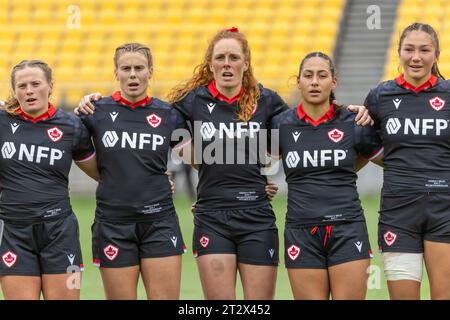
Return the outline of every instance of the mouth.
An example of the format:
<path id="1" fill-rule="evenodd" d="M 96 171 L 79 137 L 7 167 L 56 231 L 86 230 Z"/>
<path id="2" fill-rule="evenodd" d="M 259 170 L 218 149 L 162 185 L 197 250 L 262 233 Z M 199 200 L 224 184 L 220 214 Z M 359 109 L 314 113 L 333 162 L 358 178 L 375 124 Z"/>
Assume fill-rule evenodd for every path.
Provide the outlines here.
<path id="1" fill-rule="evenodd" d="M 314 90 L 310 90 L 309 93 L 311 95 L 317 95 L 321 94 L 321 91 L 316 89 L 312 89 Z"/>
<path id="2" fill-rule="evenodd" d="M 231 72 L 225 71 L 227 72 L 223 72 L 222 75 L 223 79 L 227 79 L 226 80 L 234 78 L 233 77 L 233 73 Z"/>
<path id="3" fill-rule="evenodd" d="M 25 100 L 27 101 L 26 102 L 29 104 L 33 104 L 38 100 L 35 98 L 29 98 Z"/>
<path id="4" fill-rule="evenodd" d="M 139 83 L 137 82 L 132 82 L 128 84 L 128 88 L 132 90 L 137 89 L 139 87 Z"/>
<path id="5" fill-rule="evenodd" d="M 417 65 L 411 65 L 410 68 L 412 70 L 417 70 L 415 71 L 420 70 L 424 67 L 423 66 Z"/>

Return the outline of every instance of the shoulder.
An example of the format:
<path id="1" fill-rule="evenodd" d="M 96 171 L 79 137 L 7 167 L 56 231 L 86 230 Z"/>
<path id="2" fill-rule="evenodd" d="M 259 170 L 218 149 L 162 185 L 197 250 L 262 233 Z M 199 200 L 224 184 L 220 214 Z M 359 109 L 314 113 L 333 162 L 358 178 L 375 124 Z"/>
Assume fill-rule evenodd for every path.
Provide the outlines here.
<path id="1" fill-rule="evenodd" d="M 450 80 L 445 80 L 439 79 L 435 87 L 435 89 L 440 90 L 446 91 L 450 91 Z"/>
<path id="2" fill-rule="evenodd" d="M 271 89 L 265 87 L 261 84 L 259 84 L 260 93 L 260 97 L 262 98 L 269 99 L 278 99 L 282 100 L 282 99 L 277 92 Z"/>
<path id="3" fill-rule="evenodd" d="M 172 106 L 168 103 L 158 98 L 152 97 L 151 104 L 152 105 L 158 108 L 165 110 L 173 110 Z"/>
<path id="4" fill-rule="evenodd" d="M 206 86 L 200 86 L 192 90 L 187 94 L 182 99 L 175 103 L 180 104 L 189 104 L 193 102 L 197 97 L 210 97 L 210 94 Z"/>
<path id="5" fill-rule="evenodd" d="M 95 107 L 101 109 L 105 108 L 104 107 L 113 105 L 118 104 L 111 96 L 107 96 L 109 97 L 104 97 L 96 101 L 92 102 Z"/>
<path id="6" fill-rule="evenodd" d="M 338 119 L 339 121 L 344 122 L 345 122 L 349 121 L 354 122 L 355 119 L 357 114 L 356 113 L 349 110 L 348 109 L 347 107 L 343 107 L 339 110 Z"/>
<path id="7" fill-rule="evenodd" d="M 380 83 L 375 87 L 371 89 L 369 94 L 371 94 L 377 96 L 384 93 L 395 91 L 399 90 L 400 88 L 397 84 L 395 80 L 386 80 L 388 81 L 383 81 Z"/>
<path id="8" fill-rule="evenodd" d="M 58 120 L 65 123 L 70 124 L 74 126 L 79 126 L 81 123 L 81 119 L 72 112 L 68 112 L 63 110 L 60 108 L 58 108 L 55 115 L 56 120 Z"/>
<path id="9" fill-rule="evenodd" d="M 293 109 L 287 109 L 278 114 L 272 118 L 272 123 L 278 125 L 283 125 L 293 123 L 295 119 L 295 110 Z"/>
<path id="10" fill-rule="evenodd" d="M 6 118 L 11 116 L 3 109 L 0 109 L 0 118 Z"/>

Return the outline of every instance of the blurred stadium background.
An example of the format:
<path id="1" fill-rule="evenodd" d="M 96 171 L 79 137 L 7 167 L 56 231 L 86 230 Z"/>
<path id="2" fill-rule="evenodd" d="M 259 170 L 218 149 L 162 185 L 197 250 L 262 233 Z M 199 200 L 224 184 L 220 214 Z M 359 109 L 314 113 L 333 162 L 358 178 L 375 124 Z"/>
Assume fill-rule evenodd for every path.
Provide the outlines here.
<path id="1" fill-rule="evenodd" d="M 163 99 L 172 87 L 190 76 L 194 67 L 201 62 L 209 39 L 220 29 L 236 26 L 247 35 L 252 51 L 252 62 L 257 79 L 266 86 L 275 90 L 291 105 L 295 106 L 300 98 L 296 92 L 295 79 L 301 59 L 309 51 L 322 51 L 334 57 L 338 73 L 337 99 L 343 104 L 362 104 L 370 88 L 382 80 L 395 77 L 398 72 L 398 61 L 396 50 L 401 29 L 415 21 L 430 23 L 439 33 L 441 44 L 440 69 L 444 75 L 450 74 L 450 19 L 450 0 L 238 0 L 125 0 L 0 0 L 0 99 L 5 100 L 10 93 L 9 75 L 12 67 L 23 59 L 43 59 L 53 68 L 55 81 L 52 101 L 58 106 L 71 111 L 83 95 L 93 92 L 100 92 L 107 95 L 117 88 L 113 73 L 113 55 L 115 47 L 125 42 L 142 42 L 151 48 L 154 58 L 154 75 L 151 81 L 149 94 Z M 382 180 L 381 170 L 370 165 L 361 171 L 358 186 L 361 193 L 367 195 L 362 202 L 371 204 L 365 209 L 376 218 L 378 206 L 378 195 Z M 71 174 L 71 190 L 75 197 L 75 205 L 90 211 L 87 226 L 92 220 L 94 206 L 92 196 L 96 185 L 75 168 Z M 273 178 L 280 184 L 281 196 L 277 203 L 279 216 L 283 215 L 285 204 L 283 196 L 285 192 L 284 175 L 280 172 Z M 181 174 L 176 177 L 177 192 L 182 195 L 188 191 L 186 176 Z M 180 196 L 183 211 L 188 211 L 187 197 Z M 85 264 L 89 265 L 90 252 L 86 250 Z M 181 166 L 171 165 L 172 170 L 181 172 Z M 376 219 L 371 224 L 373 235 L 376 228 Z M 387 298 L 385 290 L 382 296 L 376 295 L 371 298 Z M 85 298 L 103 298 L 99 296 L 86 294 Z M 79 198 L 80 194 L 90 194 L 90 198 Z M 376 240 L 372 237 L 372 247 L 376 250 Z M 188 242 L 191 235 L 188 229 L 185 237 Z M 189 176 L 196 182 L 195 172 Z M 181 297 L 190 298 L 189 291 Z M 289 291 L 287 281 L 283 288 Z M 82 205 L 89 202 L 88 210 Z M 194 297 L 202 298 L 197 291 Z M 89 247 L 87 235 L 85 245 Z"/>

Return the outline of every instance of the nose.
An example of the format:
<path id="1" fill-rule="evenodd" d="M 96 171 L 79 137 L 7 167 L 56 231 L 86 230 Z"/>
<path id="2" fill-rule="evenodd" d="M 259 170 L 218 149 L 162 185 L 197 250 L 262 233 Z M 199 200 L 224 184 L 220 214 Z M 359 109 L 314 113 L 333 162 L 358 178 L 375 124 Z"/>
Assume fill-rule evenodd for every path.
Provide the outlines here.
<path id="1" fill-rule="evenodd" d="M 318 84 L 318 75 L 314 75 L 312 78 L 312 83 L 310 83 L 314 86 L 317 86 Z"/>
<path id="2" fill-rule="evenodd" d="M 32 87 L 31 85 L 27 85 L 26 88 L 26 94 L 29 95 L 33 94 Z"/>
<path id="3" fill-rule="evenodd" d="M 416 61 L 420 60 L 420 58 L 419 51 L 417 50 L 415 50 L 413 55 L 412 60 Z"/>
<path id="4" fill-rule="evenodd" d="M 135 78 L 136 77 L 136 73 L 134 68 L 131 68 L 130 76 L 131 78 Z"/>
<path id="5" fill-rule="evenodd" d="M 230 57 L 226 56 L 228 57 L 225 57 L 224 64 L 224 66 L 230 66 Z"/>

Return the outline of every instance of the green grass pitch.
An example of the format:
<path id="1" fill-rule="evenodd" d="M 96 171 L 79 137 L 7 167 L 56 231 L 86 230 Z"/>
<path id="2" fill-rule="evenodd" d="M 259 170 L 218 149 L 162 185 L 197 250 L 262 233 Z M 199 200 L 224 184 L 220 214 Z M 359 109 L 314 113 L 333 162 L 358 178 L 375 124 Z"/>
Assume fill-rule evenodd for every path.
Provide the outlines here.
<path id="1" fill-rule="evenodd" d="M 92 265 L 91 240 L 91 227 L 94 217 L 95 199 L 91 197 L 72 196 L 72 202 L 73 208 L 78 218 L 80 226 L 80 232 L 85 270 L 82 277 L 81 299 L 105 299 L 99 270 Z M 178 214 L 186 246 L 188 250 L 183 256 L 182 280 L 181 289 L 181 299 L 198 300 L 203 298 L 200 282 L 194 256 L 193 258 L 191 243 L 192 243 L 193 217 L 190 211 L 191 201 L 188 197 L 175 197 L 175 204 Z M 382 261 L 378 249 L 376 238 L 379 200 L 378 195 L 371 197 L 362 197 L 362 204 L 364 208 L 369 230 L 371 244 L 374 257 L 371 262 L 373 266 L 369 275 L 369 287 L 367 293 L 367 299 L 388 299 L 388 293 L 382 269 Z M 272 203 L 275 212 L 277 216 L 277 224 L 279 228 L 280 242 L 280 265 L 278 271 L 276 294 L 275 299 L 280 300 L 292 300 L 292 295 L 286 270 L 284 266 L 284 248 L 283 241 L 284 219 L 286 208 L 286 198 L 282 196 L 277 196 Z M 424 271 L 424 280 L 422 286 L 422 299 L 429 299 L 429 293 L 428 280 Z M 138 298 L 146 299 L 145 291 L 140 280 Z M 238 299 L 242 299 L 242 291 L 238 278 L 237 293 Z M 0 300 L 3 298 L 0 292 Z"/>

